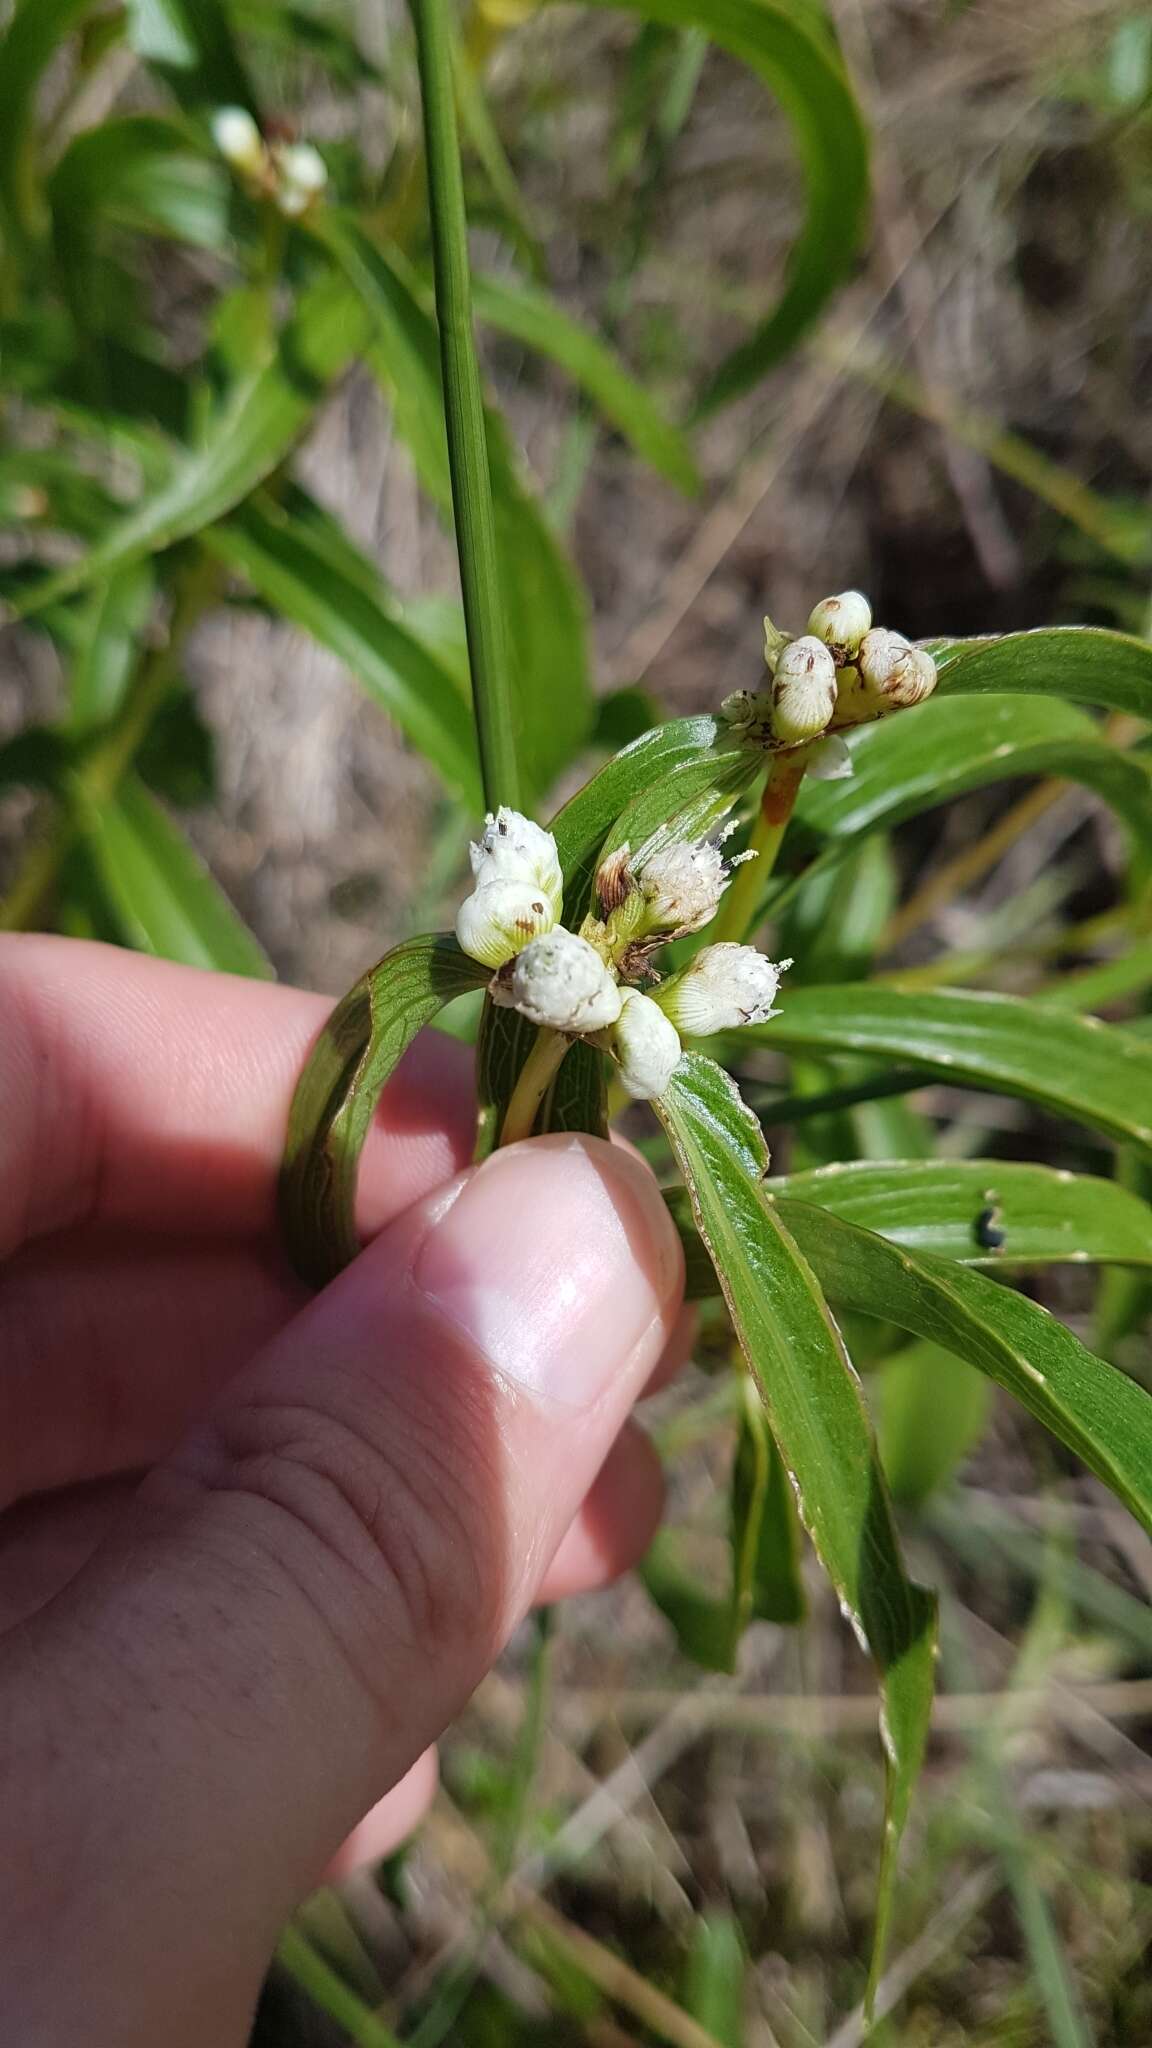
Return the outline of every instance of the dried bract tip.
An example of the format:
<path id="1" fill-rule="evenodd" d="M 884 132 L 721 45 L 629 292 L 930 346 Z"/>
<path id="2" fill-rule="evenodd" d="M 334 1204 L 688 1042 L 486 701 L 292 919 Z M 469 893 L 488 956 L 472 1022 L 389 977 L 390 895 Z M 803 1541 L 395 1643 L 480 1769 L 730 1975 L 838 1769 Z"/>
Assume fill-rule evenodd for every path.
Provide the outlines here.
<path id="1" fill-rule="evenodd" d="M 561 917 L 563 902 L 563 879 L 555 840 L 552 834 L 522 814 L 502 805 L 495 814 L 488 814 L 481 839 L 470 846 L 471 866 L 478 885 L 499 878 L 527 882 L 546 896 L 554 911 L 554 923 Z"/>
<path id="2" fill-rule="evenodd" d="M 595 879 L 595 888 L 603 916 L 607 917 L 620 908 L 633 892 L 636 884 L 630 868 L 630 847 L 624 843 L 602 862 Z"/>
<path id="3" fill-rule="evenodd" d="M 814 607 L 808 621 L 808 633 L 820 639 L 832 654 L 836 665 L 840 667 L 853 660 L 865 635 L 872 626 L 871 605 L 860 591 L 850 590 L 824 599 Z"/>
<path id="4" fill-rule="evenodd" d="M 634 989 L 625 989 L 621 991 L 622 1007 L 616 1023 L 604 1036 L 605 1047 L 616 1057 L 621 1085 L 632 1098 L 640 1100 L 653 1099 L 663 1094 L 682 1056 L 682 1048 L 677 1030 L 661 1008 L 649 997 Z"/>
<path id="5" fill-rule="evenodd" d="M 532 939 L 551 931 L 557 921 L 554 907 L 543 891 L 530 882 L 512 877 L 495 876 L 492 880 L 482 881 L 460 905 L 455 922 L 456 937 L 464 953 L 490 967 L 498 968 L 516 956 Z"/>
<path id="6" fill-rule="evenodd" d="M 578 1035 L 604 1030 L 615 1022 L 621 1011 L 622 993 L 598 952 L 584 939 L 560 926 L 545 935 L 532 940 L 490 986 L 490 995 L 499 1006 L 515 1008 L 536 1025 Z"/>
<path id="7" fill-rule="evenodd" d="M 783 745 L 795 745 L 814 738 L 825 731 L 835 710 L 837 694 L 836 668 L 832 655 L 822 641 L 811 634 L 792 640 L 780 655 L 772 688 L 772 727 L 775 738 Z"/>
<path id="8" fill-rule="evenodd" d="M 221 155 L 231 167 L 251 178 L 258 178 L 265 168 L 266 154 L 264 142 L 254 118 L 245 108 L 226 105 L 215 112 L 211 120 L 211 130 L 214 142 Z"/>
<path id="9" fill-rule="evenodd" d="M 782 973 L 792 964 L 789 959 L 775 964 L 753 947 L 727 942 L 704 947 L 683 974 L 661 986 L 653 999 L 685 1037 L 704 1037 L 718 1032 L 767 1021 L 775 1013 L 773 1007 Z"/>
<path id="10" fill-rule="evenodd" d="M 654 854 L 645 864 L 637 880 L 647 907 L 648 929 L 688 933 L 703 928 L 715 915 L 730 873 L 718 846 L 704 840 L 696 842 L 676 841 Z"/>

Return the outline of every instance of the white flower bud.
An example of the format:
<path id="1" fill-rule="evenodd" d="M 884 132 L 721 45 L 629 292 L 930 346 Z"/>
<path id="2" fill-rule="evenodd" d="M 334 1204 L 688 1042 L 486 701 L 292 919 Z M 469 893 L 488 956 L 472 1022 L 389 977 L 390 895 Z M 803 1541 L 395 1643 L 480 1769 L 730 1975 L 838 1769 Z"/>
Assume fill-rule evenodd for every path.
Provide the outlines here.
<path id="1" fill-rule="evenodd" d="M 648 1100 L 663 1094 L 683 1053 L 677 1030 L 655 1001 L 635 989 L 626 988 L 621 991 L 622 1007 L 616 1023 L 603 1037 L 618 1063 L 619 1078 L 626 1092 L 635 1099 Z"/>
<path id="2" fill-rule="evenodd" d="M 578 1035 L 603 1030 L 615 1022 L 623 1005 L 621 992 L 598 952 L 584 939 L 560 926 L 531 942 L 516 956 L 508 974 L 493 983 L 490 993 L 497 1004 L 515 1008 L 538 1025 Z"/>
<path id="3" fill-rule="evenodd" d="M 303 215 L 327 184 L 327 168 L 321 155 L 310 143 L 278 145 L 273 151 L 279 182 L 275 197 L 277 208 L 287 218 L 298 218 Z"/>
<path id="4" fill-rule="evenodd" d="M 768 1020 L 774 1013 L 773 1006 L 782 973 L 792 964 L 789 959 L 775 964 L 753 947 L 727 942 L 704 947 L 684 972 L 658 989 L 653 999 L 685 1037 L 699 1037 Z"/>
<path id="5" fill-rule="evenodd" d="M 824 643 L 812 634 L 792 640 L 779 656 L 772 688 L 772 727 L 775 738 L 786 745 L 794 745 L 816 737 L 825 731 L 835 709 L 837 693 L 836 669 L 832 655 Z"/>
<path id="6" fill-rule="evenodd" d="M 867 599 L 860 591 L 850 590 L 824 599 L 814 607 L 808 621 L 807 632 L 820 639 L 828 648 L 839 668 L 854 659 L 861 642 L 872 626 L 872 611 Z"/>
<path id="7" fill-rule="evenodd" d="M 510 877 L 497 877 L 480 883 L 460 906 L 454 923 L 459 944 L 469 956 L 495 969 L 516 956 L 531 940 L 551 931 L 557 920 L 551 900 L 532 883 Z"/>
<path id="8" fill-rule="evenodd" d="M 553 908 L 555 922 L 561 917 L 563 902 L 563 879 L 554 836 L 530 819 L 506 806 L 501 806 L 496 814 L 488 814 L 481 839 L 470 846 L 471 867 L 479 885 L 498 878 L 525 881 L 544 895 Z"/>
<path id="9" fill-rule="evenodd" d="M 697 842 L 674 841 L 650 857 L 637 878 L 646 905 L 649 928 L 688 933 L 704 927 L 715 915 L 730 874 L 717 845 L 705 840 Z"/>
<path id="10" fill-rule="evenodd" d="M 933 657 L 924 649 L 911 645 L 897 660 L 891 673 L 888 691 L 889 700 L 895 707 L 908 708 L 925 700 L 935 690 L 937 682 L 937 668 Z"/>
<path id="11" fill-rule="evenodd" d="M 245 108 L 227 105 L 217 110 L 211 118 L 211 130 L 216 147 L 230 166 L 250 177 L 259 177 L 264 168 L 266 159 L 264 142 L 254 118 Z"/>
<path id="12" fill-rule="evenodd" d="M 839 734 L 831 733 L 814 743 L 807 759 L 807 772 L 810 778 L 819 781 L 830 781 L 849 778 L 855 773 L 851 752 Z"/>
<path id="13" fill-rule="evenodd" d="M 858 666 L 865 692 L 880 709 L 908 708 L 930 695 L 936 686 L 937 671 L 933 658 L 923 650 L 912 647 L 904 636 L 886 629 L 874 629 L 865 636 L 859 651 Z"/>

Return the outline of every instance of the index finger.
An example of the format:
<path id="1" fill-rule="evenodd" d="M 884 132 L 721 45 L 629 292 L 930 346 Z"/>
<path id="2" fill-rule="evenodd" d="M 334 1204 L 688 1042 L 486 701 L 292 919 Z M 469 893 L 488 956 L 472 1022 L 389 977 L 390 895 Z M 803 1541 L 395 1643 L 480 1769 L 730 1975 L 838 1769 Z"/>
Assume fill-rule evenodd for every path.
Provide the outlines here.
<path id="1" fill-rule="evenodd" d="M 254 1235 L 274 1232 L 276 1183 L 291 1097 L 306 1055 L 332 1005 L 329 1000 L 294 989 L 208 973 L 90 942 L 31 935 L 0 937 L 0 1258 L 42 1234 L 92 1222 L 163 1232 Z M 385 1091 L 365 1157 L 361 1226 L 372 1232 L 468 1162 L 472 1142 L 471 1062 L 463 1047 L 430 1033 L 412 1047 Z"/>

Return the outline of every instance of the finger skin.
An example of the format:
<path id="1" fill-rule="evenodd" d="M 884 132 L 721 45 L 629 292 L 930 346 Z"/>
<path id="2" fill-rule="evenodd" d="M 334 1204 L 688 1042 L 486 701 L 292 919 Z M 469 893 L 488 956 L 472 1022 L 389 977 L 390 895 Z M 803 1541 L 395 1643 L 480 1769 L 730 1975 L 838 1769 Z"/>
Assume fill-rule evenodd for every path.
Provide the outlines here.
<path id="1" fill-rule="evenodd" d="M 80 2037 L 92 2048 L 165 2039 L 168 2048 L 239 2047 L 277 1927 L 360 1816 L 407 1773 L 468 1696 L 523 1613 L 665 1344 L 681 1304 L 681 1249 L 653 1183 L 639 1164 L 596 1140 L 566 1137 L 513 1146 L 398 1219 L 228 1387 L 212 1415 L 141 1488 L 131 1510 L 62 1595 L 12 1636 L 0 1682 L 9 1866 L 0 1876 L 0 1944 L 8 1960 L 0 1990 L 0 2036 L 31 2044 Z M 44 1926 L 53 1927 L 54 1969 L 44 1971 Z"/>
<path id="2" fill-rule="evenodd" d="M 305 1058 L 332 1005 L 327 999 L 286 988 L 208 973 L 89 942 L 30 935 L 0 935 L 0 1258 L 34 1238 L 93 1220 L 153 1232 L 275 1236 L 275 1191 L 291 1098 Z M 429 1189 L 449 1178 L 470 1156 L 473 1128 L 470 1054 L 454 1041 L 430 1032 L 412 1048 L 385 1093 L 364 1160 L 361 1226 L 369 1235 Z"/>

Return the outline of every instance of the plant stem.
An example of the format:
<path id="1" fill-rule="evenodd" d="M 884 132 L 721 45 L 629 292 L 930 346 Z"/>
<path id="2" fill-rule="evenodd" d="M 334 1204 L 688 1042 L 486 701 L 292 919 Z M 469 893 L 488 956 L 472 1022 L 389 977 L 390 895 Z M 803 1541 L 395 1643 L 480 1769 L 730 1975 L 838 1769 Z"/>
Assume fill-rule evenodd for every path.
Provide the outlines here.
<path id="1" fill-rule="evenodd" d="M 290 1925 L 282 1932 L 277 1949 L 277 1960 L 320 2010 L 327 2012 L 360 2048 L 400 2048 L 399 2039 L 328 1963 L 296 1926 Z"/>
<path id="2" fill-rule="evenodd" d="M 489 808 L 518 803 L 519 783 L 483 403 L 473 327 L 466 218 L 456 116 L 448 0 L 411 0 L 423 107 L 436 305 L 440 341 L 444 406 L 458 552 L 484 793 Z"/>
<path id="3" fill-rule="evenodd" d="M 772 871 L 791 816 L 806 764 L 807 748 L 799 748 L 772 755 L 760 807 L 748 844 L 758 858 L 742 863 L 725 894 L 708 943 L 742 942 L 749 938 L 760 921 L 763 890 Z"/>
<path id="4" fill-rule="evenodd" d="M 499 1141 L 502 1147 L 531 1135 L 540 1104 L 561 1064 L 571 1042 L 565 1034 L 541 1027 L 522 1068 L 506 1112 Z"/>

